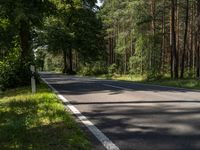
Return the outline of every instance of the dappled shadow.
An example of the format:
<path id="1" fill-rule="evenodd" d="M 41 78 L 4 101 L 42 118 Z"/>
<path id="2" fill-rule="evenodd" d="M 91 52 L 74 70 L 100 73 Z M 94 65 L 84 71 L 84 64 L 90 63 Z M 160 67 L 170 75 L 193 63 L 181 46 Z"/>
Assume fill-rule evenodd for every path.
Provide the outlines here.
<path id="1" fill-rule="evenodd" d="M 0 94 L 0 100 L 4 98 L 7 98 L 20 95 L 20 96 L 24 96 L 32 94 L 31 93 L 31 86 L 25 86 L 23 87 L 24 86 L 20 87 L 7 90 L 9 91 L 4 91 L 1 93 Z M 36 92 L 39 93 L 47 94 L 51 93 L 51 90 L 48 89 L 46 84 L 43 84 L 39 83 L 41 84 L 36 84 Z"/>
<path id="2" fill-rule="evenodd" d="M 98 102 L 100 101 L 96 102 L 91 102 L 83 101 L 85 102 L 80 102 L 73 100 L 75 101 L 71 101 L 71 104 L 76 105 L 89 105 L 104 104 L 148 104 L 159 103 L 163 104 L 161 103 L 200 103 L 200 100 L 172 100 L 174 101 L 170 100 L 154 101 L 155 100 L 141 101 L 142 100 L 138 101 L 137 100 L 131 101 L 114 101 Z"/>
<path id="3" fill-rule="evenodd" d="M 20 87 L 22 88 L 18 88 L 18 91 L 16 88 L 12 89 L 9 89 L 9 92 L 5 91 L 3 91 L 0 95 L 0 100 L 6 97 L 9 97 L 7 98 L 12 97 L 18 95 L 24 94 L 26 92 L 27 94 L 27 89 L 30 89 L 31 92 L 31 88 L 29 87 Z"/>
<path id="4" fill-rule="evenodd" d="M 74 105 L 102 131 L 122 150 L 180 150 L 200 150 L 200 92 L 191 90 L 181 89 L 140 84 L 132 82 L 89 79 L 89 78 L 72 77 L 62 76 L 61 78 L 55 74 L 50 76 L 46 75 L 43 76 L 55 89 L 68 98 L 73 105 Z"/>
<path id="5" fill-rule="evenodd" d="M 69 83 L 63 83 L 63 80 L 62 83 L 60 83 L 54 84 L 56 83 L 50 84 L 59 91 L 59 93 L 63 94 L 74 95 L 80 95 L 94 93 L 98 92 L 99 93 L 107 91 L 111 92 L 109 93 L 111 94 L 118 94 L 123 93 L 123 90 L 117 89 L 112 89 L 108 87 L 100 85 L 99 86 L 97 82 L 88 81 L 86 82 L 77 82 L 73 83 L 67 82 Z"/>
<path id="6" fill-rule="evenodd" d="M 92 105 L 90 111 L 85 110 L 83 113 L 86 116 L 99 128 L 123 150 L 131 149 L 140 150 L 199 150 L 200 146 L 199 142 L 200 140 L 200 104 L 194 107 L 190 107 L 186 104 L 182 106 L 179 104 L 173 105 L 175 104 L 159 103 L 147 103 L 140 105 L 141 104 L 123 105 L 114 104 L 110 104 Z M 78 107 L 81 108 L 81 106 Z"/>
<path id="7" fill-rule="evenodd" d="M 118 81 L 106 80 L 96 79 L 85 77 L 68 76 L 60 74 L 42 74 L 41 76 L 45 79 L 54 87 L 61 93 L 64 94 L 77 95 L 88 94 L 92 93 L 110 91 L 110 95 L 115 94 L 123 93 L 124 91 L 135 92 L 139 91 L 150 92 L 158 93 L 161 92 L 182 93 L 186 93 L 190 92 L 194 94 L 199 94 L 200 97 L 200 92 L 196 90 L 184 89 L 179 88 L 167 87 L 153 85 L 136 83 L 137 82 L 125 81 Z"/>
<path id="8" fill-rule="evenodd" d="M 79 140 L 74 138 L 76 135 L 81 136 L 82 132 L 81 132 L 75 127 L 73 122 L 71 122 L 69 117 L 64 110 L 57 108 L 59 104 L 55 101 L 52 101 L 52 103 L 48 102 L 44 97 L 40 97 L 37 101 L 32 99 L 26 100 L 17 100 L 13 99 L 12 101 L 4 103 L 0 103 L 0 150 L 25 150 L 29 149 L 38 150 L 63 150 L 74 149 L 72 148 L 78 149 L 82 143 L 78 143 L 73 140 Z M 67 119 L 69 122 L 66 124 Z"/>

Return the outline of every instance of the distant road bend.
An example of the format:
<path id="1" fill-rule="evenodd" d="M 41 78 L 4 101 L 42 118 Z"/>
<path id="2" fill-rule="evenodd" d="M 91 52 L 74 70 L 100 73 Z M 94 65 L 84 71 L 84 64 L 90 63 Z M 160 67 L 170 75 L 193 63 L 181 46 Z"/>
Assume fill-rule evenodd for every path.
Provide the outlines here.
<path id="1" fill-rule="evenodd" d="M 140 84 L 128 82 L 104 80 L 89 78 L 71 76 L 67 76 L 59 74 L 47 73 L 41 73 L 41 77 L 60 93 L 63 96 L 93 124 L 107 137 L 112 141 L 115 146 L 121 150 L 200 150 L 200 92 L 196 91 L 165 87 Z M 101 148 L 105 150 L 110 148 Z M 101 146 L 99 142 L 99 150 Z"/>

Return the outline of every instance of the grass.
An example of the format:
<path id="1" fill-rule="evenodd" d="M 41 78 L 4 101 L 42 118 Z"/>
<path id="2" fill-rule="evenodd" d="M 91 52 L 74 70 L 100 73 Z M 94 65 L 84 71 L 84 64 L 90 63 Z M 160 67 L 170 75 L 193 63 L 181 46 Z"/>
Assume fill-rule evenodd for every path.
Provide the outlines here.
<path id="1" fill-rule="evenodd" d="M 30 87 L 23 87 L 6 91 L 7 92 L 0 93 L 0 149 L 3 150 L 87 150 L 91 149 L 91 145 L 87 138 L 74 120 L 74 119 L 69 112 L 67 112 L 62 104 L 50 90 L 43 84 L 39 84 L 37 90 L 38 90 L 36 94 L 30 94 Z"/>
<path id="2" fill-rule="evenodd" d="M 123 75 L 115 74 L 111 76 L 106 74 L 102 75 L 97 76 L 97 78 L 104 79 L 121 80 L 130 81 L 135 81 L 139 82 L 140 81 L 144 81 L 145 80 L 145 76 L 133 75 Z"/>
<path id="3" fill-rule="evenodd" d="M 195 89 L 200 90 L 200 80 L 198 79 L 179 79 L 177 80 L 173 79 L 165 78 L 163 79 L 151 81 L 142 81 L 145 83 L 149 84 L 153 84 L 165 86 L 177 87 L 182 88 Z"/>
<path id="4" fill-rule="evenodd" d="M 158 85 L 167 86 L 183 88 L 193 89 L 197 89 L 200 90 L 200 80 L 198 79 L 178 79 L 178 80 L 167 78 L 157 79 L 151 80 L 147 80 L 146 76 L 132 75 L 120 75 L 116 74 L 112 76 L 104 75 L 97 76 L 97 78 L 104 79 L 120 80 L 123 81 L 133 81 L 139 83 L 151 84 Z"/>

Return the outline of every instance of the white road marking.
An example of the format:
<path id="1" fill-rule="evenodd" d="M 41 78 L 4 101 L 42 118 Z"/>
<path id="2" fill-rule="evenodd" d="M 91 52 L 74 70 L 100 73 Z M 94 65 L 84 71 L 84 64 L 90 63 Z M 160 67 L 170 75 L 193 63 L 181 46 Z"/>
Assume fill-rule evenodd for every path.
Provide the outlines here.
<path id="1" fill-rule="evenodd" d="M 107 150 L 120 150 L 107 136 L 103 133 L 90 121 L 83 115 L 81 113 L 78 109 L 71 104 L 70 104 L 69 100 L 68 100 L 63 96 L 52 86 L 44 79 L 42 78 L 43 81 L 54 91 L 61 100 L 65 103 L 65 107 L 68 107 L 72 112 L 72 113 L 76 115 L 79 119 L 92 133 L 103 145 Z"/>

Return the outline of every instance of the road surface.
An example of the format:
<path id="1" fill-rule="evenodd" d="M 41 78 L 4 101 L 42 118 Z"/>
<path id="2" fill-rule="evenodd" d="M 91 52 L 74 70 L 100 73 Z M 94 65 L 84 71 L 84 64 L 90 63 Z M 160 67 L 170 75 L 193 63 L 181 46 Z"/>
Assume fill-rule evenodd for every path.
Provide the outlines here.
<path id="1" fill-rule="evenodd" d="M 90 78 L 86 78 L 70 76 L 65 76 L 60 74 L 42 73 L 41 76 L 44 79 L 60 93 L 66 98 L 103 133 L 121 150 L 200 150 L 200 92 L 196 91 L 181 89 L 149 85 L 120 81 L 101 80 Z M 95 144 L 98 148 L 103 150 L 101 144 Z"/>

